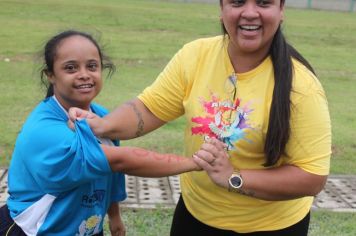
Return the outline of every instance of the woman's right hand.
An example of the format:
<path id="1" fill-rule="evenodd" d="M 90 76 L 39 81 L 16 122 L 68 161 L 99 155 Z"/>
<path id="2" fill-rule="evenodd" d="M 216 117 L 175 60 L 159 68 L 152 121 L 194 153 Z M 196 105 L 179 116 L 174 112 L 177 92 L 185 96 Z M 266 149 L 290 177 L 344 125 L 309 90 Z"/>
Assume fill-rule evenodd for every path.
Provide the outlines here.
<path id="1" fill-rule="evenodd" d="M 228 179 L 234 171 L 233 167 L 229 159 L 229 156 L 226 150 L 226 144 L 214 138 L 210 138 L 202 144 L 201 149 L 194 154 L 193 157 L 194 162 L 200 167 L 205 170 L 213 182 L 221 187 L 228 188 Z"/>

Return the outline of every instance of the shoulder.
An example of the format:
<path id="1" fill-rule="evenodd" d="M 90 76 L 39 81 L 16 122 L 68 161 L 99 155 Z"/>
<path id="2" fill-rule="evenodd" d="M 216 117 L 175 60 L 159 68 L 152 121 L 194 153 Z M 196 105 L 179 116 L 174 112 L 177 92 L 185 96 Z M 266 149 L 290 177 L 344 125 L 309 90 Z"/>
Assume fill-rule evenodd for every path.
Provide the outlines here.
<path id="1" fill-rule="evenodd" d="M 184 69 L 186 73 L 195 72 L 199 65 L 209 65 L 214 62 L 218 58 L 220 58 L 220 54 L 225 51 L 223 50 L 224 46 L 224 36 L 214 36 L 216 37 L 201 38 L 190 42 L 184 45 L 175 56 L 175 60 L 179 62 L 180 68 Z"/>
<path id="2" fill-rule="evenodd" d="M 187 47 L 192 46 L 199 46 L 210 45 L 221 44 L 224 39 L 225 38 L 221 35 L 217 36 L 201 38 L 194 40 L 184 45 Z"/>
<path id="3" fill-rule="evenodd" d="M 324 90 L 319 80 L 316 75 L 300 62 L 294 59 L 293 60 L 293 80 L 292 91 L 291 96 L 293 103 L 297 103 L 305 98 L 314 96 L 316 95 L 324 97 L 326 99 Z"/>
<path id="4" fill-rule="evenodd" d="M 19 140 L 27 145 L 36 144 L 36 146 L 44 146 L 53 144 L 57 142 L 64 142 L 66 139 L 66 137 L 71 137 L 74 132 L 68 127 L 67 122 L 68 118 L 64 111 L 51 99 L 45 99 L 35 107 L 25 122 L 18 136 Z"/>
<path id="5" fill-rule="evenodd" d="M 216 49 L 217 47 L 220 51 L 223 45 L 224 41 L 224 37 L 222 36 L 213 36 L 215 37 L 200 38 L 190 42 L 184 45 L 181 51 L 186 52 L 190 54 L 197 53 L 195 52 L 203 53 L 207 51 L 211 51 Z"/>
<path id="6" fill-rule="evenodd" d="M 324 93 L 323 87 L 322 86 L 319 80 L 316 75 L 312 73 L 309 69 L 300 62 L 294 59 L 292 60 L 293 64 L 293 78 L 292 93 L 294 93 L 302 95 L 308 95 L 318 93 L 316 92 Z"/>
<path id="7" fill-rule="evenodd" d="M 54 98 L 47 98 L 40 102 L 32 111 L 24 124 L 24 127 L 41 128 L 58 124 L 66 124 L 68 117 L 64 111 L 58 105 L 53 99 Z"/>

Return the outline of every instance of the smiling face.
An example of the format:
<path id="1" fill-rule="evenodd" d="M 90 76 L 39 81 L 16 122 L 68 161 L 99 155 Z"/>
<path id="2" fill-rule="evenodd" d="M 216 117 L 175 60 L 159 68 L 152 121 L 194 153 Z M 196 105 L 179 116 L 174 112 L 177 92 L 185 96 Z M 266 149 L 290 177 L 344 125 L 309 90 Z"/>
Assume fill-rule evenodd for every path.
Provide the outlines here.
<path id="1" fill-rule="evenodd" d="M 263 55 L 267 55 L 275 33 L 277 30 L 283 18 L 284 7 L 280 0 L 221 0 L 221 18 L 230 39 L 229 50 L 230 53 L 238 53 L 242 55 L 254 54 Z"/>
<path id="2" fill-rule="evenodd" d="M 102 83 L 101 72 L 102 74 L 101 59 L 97 47 L 88 39 L 82 36 L 76 35 L 64 39 L 60 42 L 56 49 L 53 66 L 53 73 L 47 74 L 48 80 L 53 86 L 54 94 L 63 107 L 68 110 L 71 107 L 76 106 L 88 110 L 91 102 L 98 94 L 102 87 Z"/>

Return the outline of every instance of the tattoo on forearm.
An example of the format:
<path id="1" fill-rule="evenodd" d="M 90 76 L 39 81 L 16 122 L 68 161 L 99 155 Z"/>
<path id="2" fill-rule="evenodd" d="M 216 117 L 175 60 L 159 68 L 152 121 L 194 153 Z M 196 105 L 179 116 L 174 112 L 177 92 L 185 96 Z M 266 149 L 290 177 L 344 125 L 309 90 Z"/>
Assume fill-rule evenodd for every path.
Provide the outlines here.
<path id="1" fill-rule="evenodd" d="M 189 160 L 187 159 L 189 158 L 184 158 L 174 154 L 164 154 L 158 153 L 151 151 L 139 148 L 132 148 L 132 152 L 133 152 L 135 157 L 142 157 L 154 159 L 154 160 L 159 161 L 171 163 L 177 163 L 181 162 Z"/>
<path id="2" fill-rule="evenodd" d="M 131 106 L 135 113 L 138 120 L 137 129 L 135 135 L 137 137 L 141 136 L 143 134 L 144 126 L 144 121 L 143 121 L 141 112 L 138 110 L 136 105 L 132 102 L 127 102 L 126 104 L 130 106 Z"/>
<path id="3" fill-rule="evenodd" d="M 251 191 L 245 191 L 241 189 L 239 189 L 238 193 L 240 193 L 240 194 L 248 196 L 253 197 L 255 196 L 255 192 Z"/>

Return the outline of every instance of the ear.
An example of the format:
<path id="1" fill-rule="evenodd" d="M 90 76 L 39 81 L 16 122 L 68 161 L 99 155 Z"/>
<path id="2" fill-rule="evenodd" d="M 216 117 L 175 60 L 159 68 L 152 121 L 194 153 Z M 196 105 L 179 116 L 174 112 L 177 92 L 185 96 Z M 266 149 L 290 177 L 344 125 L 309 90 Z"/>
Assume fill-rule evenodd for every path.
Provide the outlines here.
<path id="1" fill-rule="evenodd" d="M 283 12 L 281 13 L 280 24 L 282 24 L 284 20 L 284 16 Z"/>
<path id="2" fill-rule="evenodd" d="M 54 74 L 48 71 L 49 70 L 44 70 L 44 72 L 46 75 L 49 82 L 49 83 L 54 84 L 55 80 L 55 78 Z"/>
<path id="3" fill-rule="evenodd" d="M 223 0 L 218 1 L 220 2 L 219 6 L 220 4 L 220 9 L 222 12 L 223 4 Z"/>
<path id="4" fill-rule="evenodd" d="M 280 10 L 280 23 L 283 23 L 284 19 L 284 9 L 285 9 L 284 5 L 285 4 L 281 5 Z"/>

